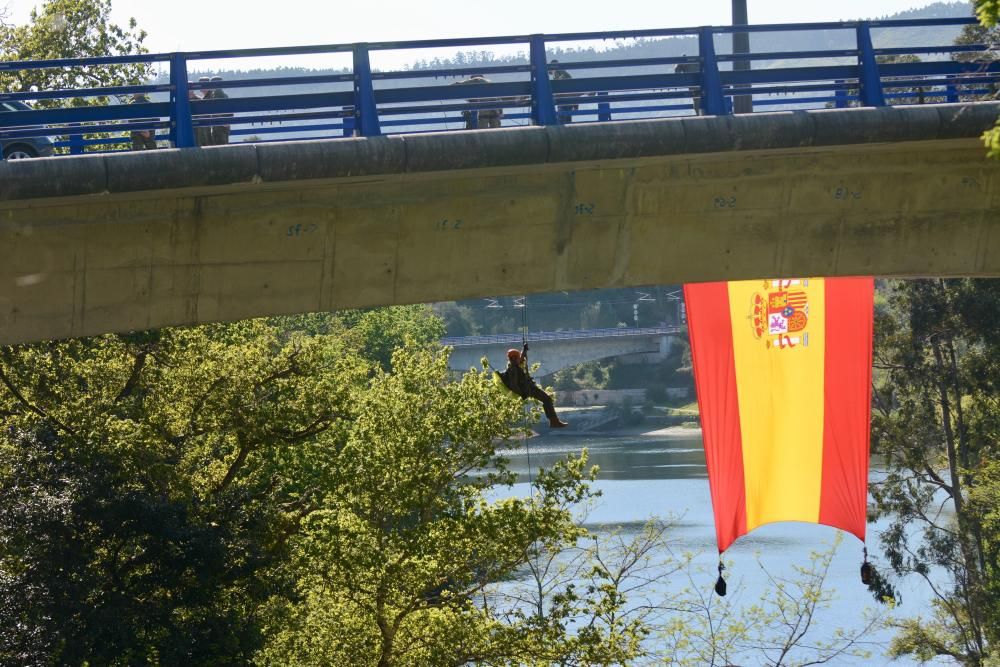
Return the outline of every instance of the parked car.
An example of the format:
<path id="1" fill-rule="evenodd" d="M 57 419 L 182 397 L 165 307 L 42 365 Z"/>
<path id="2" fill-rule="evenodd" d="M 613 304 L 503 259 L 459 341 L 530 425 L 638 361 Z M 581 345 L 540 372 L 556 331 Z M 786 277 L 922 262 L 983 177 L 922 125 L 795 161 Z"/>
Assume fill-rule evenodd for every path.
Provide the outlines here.
<path id="1" fill-rule="evenodd" d="M 19 159 L 50 156 L 54 154 L 54 146 L 50 138 L 45 136 L 38 137 L 22 137 L 7 139 L 0 139 L 0 147 L 3 159 Z M 0 101 L 0 113 L 30 110 L 31 106 L 19 101 Z"/>

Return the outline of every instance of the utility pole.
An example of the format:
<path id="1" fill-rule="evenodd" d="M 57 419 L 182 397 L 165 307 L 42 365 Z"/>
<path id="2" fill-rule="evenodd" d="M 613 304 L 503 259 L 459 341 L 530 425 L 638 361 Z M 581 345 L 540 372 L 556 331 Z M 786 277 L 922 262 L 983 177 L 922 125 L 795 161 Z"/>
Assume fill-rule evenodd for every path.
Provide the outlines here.
<path id="1" fill-rule="evenodd" d="M 732 0 L 732 26 L 748 26 L 748 19 L 747 0 Z M 733 32 L 732 37 L 732 54 L 748 54 L 750 50 L 749 32 Z M 752 95 L 739 95 L 734 98 L 734 113 L 752 113 Z M 750 61 L 739 59 L 733 62 L 733 71 L 746 71 L 751 69 Z"/>

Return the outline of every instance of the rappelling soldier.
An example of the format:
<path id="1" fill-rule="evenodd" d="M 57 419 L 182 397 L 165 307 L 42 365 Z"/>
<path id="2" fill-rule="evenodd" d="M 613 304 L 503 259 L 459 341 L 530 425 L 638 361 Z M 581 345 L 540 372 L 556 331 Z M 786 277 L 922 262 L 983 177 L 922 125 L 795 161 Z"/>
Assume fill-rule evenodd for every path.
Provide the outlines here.
<path id="1" fill-rule="evenodd" d="M 527 362 L 528 344 L 524 343 L 522 351 L 511 349 L 507 351 L 508 363 L 504 373 L 496 373 L 507 388 L 524 399 L 533 398 L 541 402 L 546 416 L 549 420 L 550 428 L 562 428 L 568 426 L 567 422 L 560 420 L 554 408 L 553 399 L 536 384 L 529 374 Z"/>

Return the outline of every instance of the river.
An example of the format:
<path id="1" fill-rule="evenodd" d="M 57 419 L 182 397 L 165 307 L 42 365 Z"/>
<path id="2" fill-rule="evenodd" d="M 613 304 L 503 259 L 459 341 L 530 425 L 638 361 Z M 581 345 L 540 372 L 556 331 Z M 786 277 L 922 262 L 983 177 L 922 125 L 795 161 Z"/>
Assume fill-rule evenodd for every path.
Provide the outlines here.
<path id="1" fill-rule="evenodd" d="M 563 432 L 528 439 L 527 450 L 506 452 L 512 468 L 527 480 L 529 457 L 532 474 L 541 466 L 549 467 L 558 459 L 586 447 L 591 463 L 601 468 L 594 487 L 602 493 L 583 521 L 593 531 L 604 534 L 613 529 L 635 530 L 652 515 L 680 517 L 669 533 L 678 550 L 695 552 L 696 582 L 710 592 L 715 581 L 717 557 L 713 516 L 700 432 L 624 435 Z M 768 583 L 756 561 L 772 574 L 792 576 L 794 565 L 808 565 L 810 552 L 828 549 L 838 531 L 829 527 L 800 523 L 780 523 L 764 526 L 739 539 L 725 554 L 732 567 L 726 572 L 731 593 L 746 603 L 755 601 Z M 851 628 L 860 624 L 861 610 L 876 604 L 858 576 L 863 546 L 854 536 L 845 533 L 830 566 L 826 585 L 836 591 L 836 601 L 816 618 L 822 635 L 838 627 Z M 925 584 L 909 580 L 901 586 L 902 602 L 893 614 L 901 617 L 928 613 L 931 594 Z M 915 665 L 920 663 L 904 659 L 891 662 L 877 645 L 872 659 L 840 658 L 828 664 Z M 880 553 L 877 536 L 879 524 L 868 526 L 868 545 L 874 557 Z M 526 482 L 514 486 L 509 495 L 527 496 L 531 487 Z M 871 638 L 884 648 L 892 634 L 883 630 Z M 741 664 L 764 664 L 754 662 L 741 658 Z"/>

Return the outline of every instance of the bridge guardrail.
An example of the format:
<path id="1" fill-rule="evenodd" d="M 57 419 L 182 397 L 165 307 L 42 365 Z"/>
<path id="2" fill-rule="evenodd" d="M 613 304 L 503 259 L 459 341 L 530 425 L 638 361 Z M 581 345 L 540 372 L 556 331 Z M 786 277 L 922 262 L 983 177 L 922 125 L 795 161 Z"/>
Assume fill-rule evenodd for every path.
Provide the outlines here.
<path id="1" fill-rule="evenodd" d="M 994 61 L 989 44 L 915 44 L 876 49 L 871 33 L 926 27 L 961 26 L 976 22 L 971 18 L 955 18 L 702 27 L 306 46 L 12 62 L 0 62 L 0 71 L 8 73 L 34 69 L 165 63 L 169 68 L 169 82 L 107 87 L 0 93 L 0 100 L 33 101 L 43 106 L 77 98 L 120 100 L 135 94 L 167 98 L 142 104 L 108 104 L 0 113 L 0 140 L 47 136 L 71 153 L 120 149 L 132 130 L 152 130 L 176 147 L 192 147 L 198 144 L 199 128 L 218 127 L 223 117 L 233 137 L 293 137 L 305 139 L 448 130 L 477 125 L 481 113 L 500 111 L 506 122 L 545 125 L 697 114 L 730 115 L 734 96 L 751 96 L 755 111 L 792 106 L 803 108 L 949 102 L 995 90 L 1000 79 L 1000 62 Z M 259 57 L 338 53 L 350 56 L 351 68 L 343 73 L 209 82 L 189 81 L 189 66 L 200 61 Z M 372 68 L 372 53 L 470 46 L 524 46 L 528 62 L 499 65 L 379 71 Z M 691 55 L 551 63 L 546 47 L 566 42 L 694 36 L 698 53 Z M 737 32 L 765 37 L 769 32 L 848 31 L 854 40 L 851 48 L 792 51 L 759 50 L 747 54 L 717 53 L 718 38 Z M 191 91 L 253 89 L 253 94 L 222 99 L 188 99 Z M 485 83 L 439 84 L 439 79 L 480 73 L 509 79 Z M 882 62 L 912 55 L 956 58 L 923 62 Z M 278 86 L 297 86 L 306 90 L 293 94 L 261 94 Z M 764 69 L 735 69 L 732 64 L 766 61 L 774 65 Z M 662 73 L 633 73 L 639 68 L 662 67 Z"/>
<path id="2" fill-rule="evenodd" d="M 533 332 L 528 335 L 529 343 L 534 343 L 542 341 L 567 340 L 576 340 L 594 338 L 649 336 L 664 335 L 676 335 L 686 331 L 685 327 L 675 326 L 632 328 L 622 327 L 583 330 L 572 330 L 549 332 Z M 451 337 L 442 338 L 440 342 L 444 345 L 454 347 L 462 347 L 497 344 L 520 344 L 522 340 L 522 333 L 503 334 L 479 336 Z"/>

